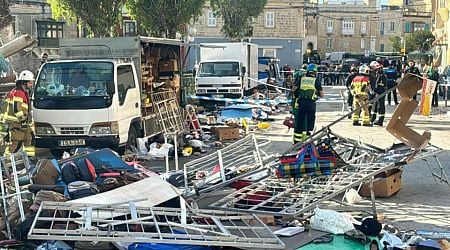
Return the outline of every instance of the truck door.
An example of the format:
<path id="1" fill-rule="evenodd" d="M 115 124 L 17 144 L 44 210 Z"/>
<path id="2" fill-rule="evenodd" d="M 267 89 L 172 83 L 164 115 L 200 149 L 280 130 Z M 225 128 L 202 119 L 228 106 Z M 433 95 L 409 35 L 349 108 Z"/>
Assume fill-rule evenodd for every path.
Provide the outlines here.
<path id="1" fill-rule="evenodd" d="M 136 81 L 135 75 L 136 75 L 132 65 L 117 65 L 117 85 L 119 104 L 117 112 L 117 116 L 119 125 L 119 133 L 120 143 L 127 142 L 129 129 L 132 119 L 140 116 L 141 102 L 140 92 L 139 89 L 139 85 Z"/>

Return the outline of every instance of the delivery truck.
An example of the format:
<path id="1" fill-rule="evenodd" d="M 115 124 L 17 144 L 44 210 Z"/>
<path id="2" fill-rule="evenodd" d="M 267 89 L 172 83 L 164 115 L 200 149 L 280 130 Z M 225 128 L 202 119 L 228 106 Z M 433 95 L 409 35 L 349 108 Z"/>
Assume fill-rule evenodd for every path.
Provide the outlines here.
<path id="1" fill-rule="evenodd" d="M 42 65 L 37 76 L 33 96 L 33 113 L 37 148 L 49 148 L 54 155 L 60 155 L 65 151 L 78 147 L 102 148 L 107 147 L 123 152 L 126 147 L 136 146 L 136 138 L 156 136 L 162 131 L 152 98 L 157 93 L 165 91 L 174 95 L 179 92 L 180 76 L 184 47 L 184 43 L 178 40 L 144 37 L 113 37 L 109 38 L 78 38 L 60 39 L 59 59 Z M 172 84 L 171 88 L 167 88 L 167 82 Z M 161 93 L 161 97 L 170 97 Z"/>
<path id="2" fill-rule="evenodd" d="M 238 42 L 236 43 L 204 43 L 200 44 L 200 63 L 195 77 L 196 89 L 196 96 L 202 96 L 223 97 L 230 98 L 239 98 L 243 96 L 244 90 L 249 89 L 257 85 L 258 73 L 258 45 L 245 42 Z"/>

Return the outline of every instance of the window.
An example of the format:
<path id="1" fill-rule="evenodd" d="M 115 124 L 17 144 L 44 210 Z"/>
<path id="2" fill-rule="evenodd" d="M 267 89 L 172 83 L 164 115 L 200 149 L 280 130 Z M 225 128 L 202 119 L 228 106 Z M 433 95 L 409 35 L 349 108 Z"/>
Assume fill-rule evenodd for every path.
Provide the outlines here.
<path id="1" fill-rule="evenodd" d="M 123 36 L 133 36 L 137 35 L 136 28 L 136 22 L 134 21 L 129 20 L 125 20 L 123 26 L 124 27 L 123 32 Z"/>
<path id="2" fill-rule="evenodd" d="M 11 25 L 13 29 L 13 33 L 15 34 L 17 29 L 16 28 L 16 23 L 17 21 L 15 20 L 19 19 L 16 17 L 18 16 L 12 15 Z"/>
<path id="3" fill-rule="evenodd" d="M 367 34 L 367 23 L 365 22 L 361 22 L 361 34 Z"/>
<path id="4" fill-rule="evenodd" d="M 49 21 L 35 21 L 37 22 L 37 26 L 38 38 L 62 38 L 63 36 L 63 22 Z"/>
<path id="5" fill-rule="evenodd" d="M 413 31 L 416 31 L 425 30 L 425 26 L 427 26 L 423 23 L 413 23 Z"/>
<path id="6" fill-rule="evenodd" d="M 263 56 L 266 57 L 276 57 L 276 49 L 263 49 Z"/>
<path id="7" fill-rule="evenodd" d="M 135 84 L 134 80 L 132 67 L 129 65 L 125 65 L 123 66 L 119 66 L 117 69 L 117 82 L 118 86 L 119 102 L 122 106 L 124 102 L 126 97 L 127 91 L 130 89 L 135 88 Z"/>
<path id="8" fill-rule="evenodd" d="M 217 19 L 215 13 L 212 11 L 208 11 L 207 21 L 207 25 L 210 27 L 216 27 L 217 25 Z"/>
<path id="9" fill-rule="evenodd" d="M 354 33 L 354 20 L 343 20 L 342 23 L 342 34 L 345 35 L 353 35 Z"/>
<path id="10" fill-rule="evenodd" d="M 332 38 L 327 38 L 327 44 L 326 45 L 328 49 L 331 49 L 332 47 Z"/>
<path id="11" fill-rule="evenodd" d="M 271 12 L 266 12 L 265 26 L 268 27 L 275 27 L 275 13 Z"/>
<path id="12" fill-rule="evenodd" d="M 380 52 L 384 52 L 385 50 L 385 45 L 384 44 L 380 44 Z"/>
<path id="13" fill-rule="evenodd" d="M 383 30 L 384 32 L 385 27 L 385 23 L 384 22 L 380 22 L 380 31 Z"/>
<path id="14" fill-rule="evenodd" d="M 390 26 L 389 30 L 392 31 L 396 30 L 395 29 L 395 22 L 390 22 Z"/>
<path id="15" fill-rule="evenodd" d="M 332 33 L 333 31 L 333 21 L 331 20 L 327 20 L 327 31 L 328 33 Z"/>
<path id="16" fill-rule="evenodd" d="M 361 45 L 360 44 L 361 49 L 365 49 L 365 42 L 364 38 L 362 38 L 360 43 Z"/>

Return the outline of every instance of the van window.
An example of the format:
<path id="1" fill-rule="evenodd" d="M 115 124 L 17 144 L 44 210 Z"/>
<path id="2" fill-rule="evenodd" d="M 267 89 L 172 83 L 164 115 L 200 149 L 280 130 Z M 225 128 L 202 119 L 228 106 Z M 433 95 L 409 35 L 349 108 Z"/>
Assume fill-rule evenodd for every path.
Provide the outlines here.
<path id="1" fill-rule="evenodd" d="M 124 103 L 128 90 L 131 89 L 135 88 L 136 84 L 133 75 L 133 71 L 131 65 L 122 65 L 124 66 L 119 66 L 117 69 L 117 83 L 118 85 L 119 103 L 121 106 Z"/>

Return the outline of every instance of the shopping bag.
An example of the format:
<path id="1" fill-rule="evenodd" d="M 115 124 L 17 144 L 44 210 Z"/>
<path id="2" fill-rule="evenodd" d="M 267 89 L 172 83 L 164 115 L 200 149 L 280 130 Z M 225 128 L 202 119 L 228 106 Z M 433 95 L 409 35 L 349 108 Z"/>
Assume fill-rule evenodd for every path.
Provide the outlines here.
<path id="1" fill-rule="evenodd" d="M 316 146 L 312 143 L 308 143 L 303 146 L 297 155 L 293 155 L 283 156 L 280 159 L 280 163 L 277 168 L 276 172 L 277 178 L 300 178 L 310 176 L 315 176 L 330 175 L 334 173 L 337 167 L 337 161 L 336 156 L 331 155 L 327 156 L 319 156 Z"/>

